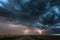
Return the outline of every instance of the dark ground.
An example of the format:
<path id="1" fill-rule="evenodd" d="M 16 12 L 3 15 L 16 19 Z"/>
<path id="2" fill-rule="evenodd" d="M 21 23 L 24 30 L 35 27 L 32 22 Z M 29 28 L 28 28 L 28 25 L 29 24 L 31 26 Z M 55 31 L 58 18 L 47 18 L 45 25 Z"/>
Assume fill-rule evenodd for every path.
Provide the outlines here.
<path id="1" fill-rule="evenodd" d="M 60 38 L 60 36 L 47 35 L 25 35 L 21 36 L 17 35 L 11 35 L 13 36 L 9 35 L 8 36 L 4 35 L 6 36 L 0 36 L 0 40 L 59 40 Z"/>

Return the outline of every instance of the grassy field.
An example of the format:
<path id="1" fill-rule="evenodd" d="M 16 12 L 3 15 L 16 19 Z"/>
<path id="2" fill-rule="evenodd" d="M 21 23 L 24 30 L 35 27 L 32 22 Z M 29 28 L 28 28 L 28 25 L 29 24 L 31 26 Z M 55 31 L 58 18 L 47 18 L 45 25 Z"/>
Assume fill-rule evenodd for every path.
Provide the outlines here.
<path id="1" fill-rule="evenodd" d="M 15 35 L 1 35 L 0 38 L 0 40 L 14 40 L 22 37 L 23 36 Z"/>
<path id="2" fill-rule="evenodd" d="M 0 40 L 50 40 L 54 39 L 55 40 L 59 40 L 60 36 L 56 36 L 46 35 L 1 35 L 0 38 Z"/>

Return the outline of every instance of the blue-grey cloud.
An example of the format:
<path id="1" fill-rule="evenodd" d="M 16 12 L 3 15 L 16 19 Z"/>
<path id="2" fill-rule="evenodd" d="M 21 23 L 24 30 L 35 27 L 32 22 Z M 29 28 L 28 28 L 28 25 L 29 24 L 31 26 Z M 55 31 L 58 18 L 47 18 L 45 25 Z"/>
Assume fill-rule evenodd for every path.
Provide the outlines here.
<path id="1" fill-rule="evenodd" d="M 11 0 L 7 1 L 9 0 L 0 0 L 1 4 L 0 2 L 1 6 L 0 4 L 1 8 L 0 6 L 0 16 L 7 18 L 7 20 L 12 22 L 13 21 L 15 22 L 13 23 L 25 25 L 29 26 L 27 25 L 32 26 L 34 26 L 39 27 L 43 25 L 44 27 L 46 25 L 51 26 L 55 24 L 56 23 L 60 22 L 59 19 L 60 16 L 59 15 L 60 12 L 58 11 L 60 11 L 59 8 L 60 10 L 59 5 L 57 5 L 60 1 L 59 2 L 57 0 L 53 0 L 54 1 L 50 0 L 46 1 L 48 0 L 45 1 L 41 0 L 27 0 L 29 1 L 25 0 L 24 1 L 20 0 L 16 0 L 18 1 L 14 0 L 13 1 Z M 56 1 L 57 1 L 57 3 L 55 3 Z M 40 25 L 41 23 L 42 25 Z M 5 1 L 5 2 L 4 3 L 4 1 Z M 53 5 L 52 6 L 52 4 L 53 4 Z M 57 21 L 57 19 L 58 19 L 58 20 Z M 18 23 L 16 23 L 16 22 L 17 22 Z"/>

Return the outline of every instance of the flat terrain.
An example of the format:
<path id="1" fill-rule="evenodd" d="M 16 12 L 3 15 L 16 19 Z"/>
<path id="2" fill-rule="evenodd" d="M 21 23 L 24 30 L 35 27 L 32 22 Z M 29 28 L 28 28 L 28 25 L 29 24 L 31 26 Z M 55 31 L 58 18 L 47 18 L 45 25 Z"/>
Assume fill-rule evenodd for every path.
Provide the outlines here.
<path id="1" fill-rule="evenodd" d="M 60 36 L 56 36 L 48 35 L 19 35 L 21 36 L 17 35 L 6 35 L 2 36 L 1 34 L 0 39 L 1 40 L 53 40 L 51 39 L 55 40 L 59 40 L 60 38 Z"/>

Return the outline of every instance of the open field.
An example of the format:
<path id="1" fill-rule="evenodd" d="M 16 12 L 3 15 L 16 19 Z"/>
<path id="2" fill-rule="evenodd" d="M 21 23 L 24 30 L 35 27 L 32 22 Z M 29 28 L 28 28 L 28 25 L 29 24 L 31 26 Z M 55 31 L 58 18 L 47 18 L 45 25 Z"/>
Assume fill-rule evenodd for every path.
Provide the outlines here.
<path id="1" fill-rule="evenodd" d="M 51 39 L 55 40 L 59 40 L 60 36 L 56 36 L 48 35 L 19 35 L 21 36 L 17 35 L 1 35 L 0 38 L 0 40 L 53 40 Z"/>

